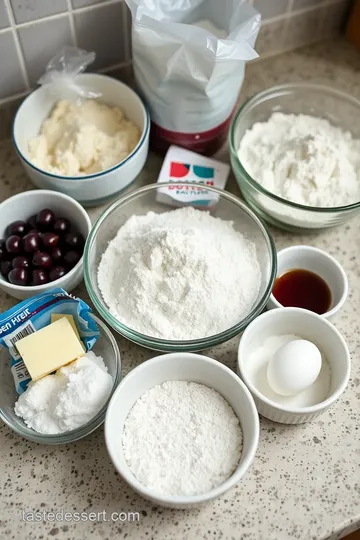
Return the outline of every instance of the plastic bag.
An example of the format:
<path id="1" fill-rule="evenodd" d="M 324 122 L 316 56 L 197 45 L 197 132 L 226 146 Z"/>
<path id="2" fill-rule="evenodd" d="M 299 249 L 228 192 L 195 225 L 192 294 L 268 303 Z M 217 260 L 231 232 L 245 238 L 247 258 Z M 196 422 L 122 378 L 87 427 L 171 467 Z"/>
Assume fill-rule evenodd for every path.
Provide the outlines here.
<path id="1" fill-rule="evenodd" d="M 73 315 L 80 337 L 87 353 L 91 350 L 98 338 L 99 334 L 96 324 L 91 315 L 91 308 L 82 300 L 72 296 L 61 288 L 55 288 L 23 301 L 0 315 L 0 345 L 8 349 L 11 356 L 11 368 L 17 392 L 21 394 L 25 391 L 31 379 L 25 365 L 16 348 L 16 341 L 50 324 L 52 314 Z"/>
<path id="2" fill-rule="evenodd" d="M 152 0 L 125 0 L 132 13 L 132 45 L 134 70 L 137 84 L 149 106 L 152 119 L 155 125 L 155 135 L 167 138 L 168 142 L 199 151 L 202 142 L 212 139 L 218 135 L 218 130 L 227 133 L 227 122 L 234 108 L 244 77 L 245 61 L 256 58 L 257 54 L 253 48 L 260 26 L 260 14 L 243 0 Z M 223 39 L 215 36 L 210 30 L 214 26 L 226 31 L 227 37 Z M 202 20 L 202 28 L 195 26 Z"/>
<path id="3" fill-rule="evenodd" d="M 49 85 L 49 90 L 57 94 L 59 99 L 90 98 L 96 98 L 100 96 L 100 93 L 88 87 L 81 87 L 76 80 L 77 75 L 85 71 L 88 66 L 95 61 L 95 53 L 86 51 L 70 46 L 64 46 L 57 55 L 52 58 L 47 64 L 45 72 L 37 82 L 41 85 Z"/>

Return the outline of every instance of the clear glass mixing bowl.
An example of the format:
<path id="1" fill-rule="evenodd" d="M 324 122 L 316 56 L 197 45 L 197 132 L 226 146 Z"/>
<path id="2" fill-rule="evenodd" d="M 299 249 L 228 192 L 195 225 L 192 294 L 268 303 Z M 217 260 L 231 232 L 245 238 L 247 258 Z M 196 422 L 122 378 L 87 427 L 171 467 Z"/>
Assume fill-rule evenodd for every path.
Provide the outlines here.
<path id="1" fill-rule="evenodd" d="M 236 197 L 226 192 L 213 188 L 206 188 L 217 194 L 218 200 L 210 212 L 213 216 L 233 221 L 235 229 L 239 231 L 255 243 L 262 276 L 258 298 L 247 316 L 232 327 L 216 335 L 200 339 L 184 341 L 166 340 L 142 334 L 120 322 L 110 313 L 99 289 L 97 279 L 97 271 L 100 260 L 110 240 L 114 238 L 120 227 L 133 215 L 143 215 L 151 211 L 157 213 L 168 212 L 173 208 L 168 205 L 157 202 L 156 197 L 158 189 L 175 184 L 153 184 L 139 189 L 118 200 L 103 213 L 94 225 L 87 240 L 84 253 L 84 277 L 86 286 L 91 299 L 99 313 L 112 328 L 120 334 L 132 341 L 147 348 L 162 351 L 199 351 L 215 346 L 230 339 L 242 331 L 264 308 L 271 292 L 275 278 L 277 266 L 275 245 L 271 236 L 267 229 L 258 217 L 242 202 Z M 180 190 L 189 186 L 180 182 L 176 184 Z M 194 186 L 203 187 L 199 183 Z"/>
<path id="2" fill-rule="evenodd" d="M 110 395 L 107 401 L 100 411 L 87 423 L 76 429 L 59 434 L 51 435 L 41 434 L 26 426 L 22 419 L 17 416 L 14 411 L 14 406 L 18 396 L 16 392 L 13 377 L 11 371 L 11 360 L 7 349 L 3 348 L 0 349 L 0 418 L 11 428 L 18 434 L 25 438 L 38 443 L 47 444 L 58 444 L 74 442 L 88 435 L 98 428 L 104 421 L 107 407 L 112 395 L 119 383 L 121 378 L 121 361 L 119 349 L 115 339 L 112 334 L 103 322 L 93 314 L 93 317 L 97 325 L 100 335 L 92 350 L 97 355 L 102 357 L 109 373 L 113 379 L 113 387 Z"/>
<path id="3" fill-rule="evenodd" d="M 274 112 L 312 115 L 327 119 L 331 124 L 351 132 L 354 138 L 360 138 L 360 101 L 340 91 L 325 86 L 305 83 L 298 83 L 275 86 L 257 94 L 245 102 L 234 115 L 231 125 L 229 135 L 231 163 L 237 182 L 246 201 L 260 216 L 268 222 L 280 228 L 294 232 L 306 232 L 338 225 L 343 223 L 360 212 L 360 200 L 347 206 L 335 207 L 310 207 L 291 202 L 271 193 L 265 189 L 253 178 L 248 174 L 237 154 L 241 140 L 245 132 L 252 127 L 255 122 L 267 121 Z"/>

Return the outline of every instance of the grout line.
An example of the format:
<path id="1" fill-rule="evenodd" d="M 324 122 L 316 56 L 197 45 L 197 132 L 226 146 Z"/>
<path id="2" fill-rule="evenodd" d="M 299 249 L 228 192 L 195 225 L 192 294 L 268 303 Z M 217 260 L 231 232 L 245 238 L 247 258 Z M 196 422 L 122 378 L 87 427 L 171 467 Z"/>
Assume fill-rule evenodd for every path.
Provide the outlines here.
<path id="1" fill-rule="evenodd" d="M 68 11 L 46 16 L 39 19 L 22 23 L 16 23 L 13 21 L 12 26 L 0 29 L 0 34 L 8 31 L 14 28 L 24 28 L 45 22 L 65 17 L 69 13 L 72 19 L 74 14 L 87 12 L 99 9 L 108 5 L 111 5 L 122 2 L 122 0 L 107 0 L 79 8 L 72 8 L 71 4 L 71 0 L 67 0 Z M 340 0 L 324 0 L 320 4 L 293 11 L 288 7 L 286 12 L 270 18 L 262 20 L 262 25 L 267 25 L 293 15 L 300 15 L 320 8 L 321 7 L 343 2 Z M 293 0 L 290 0 L 288 6 L 293 5 Z M 6 4 L 10 0 L 4 0 Z"/>
<path id="2" fill-rule="evenodd" d="M 111 65 L 100 69 L 95 72 L 95 73 L 106 74 L 107 72 L 111 73 L 112 71 L 126 67 L 130 67 L 132 64 L 131 60 Z M 1 98 L 0 101 L 0 106 L 5 105 L 22 98 L 29 94 L 30 90 L 30 87 L 29 89 L 23 92 L 17 93 L 5 98 Z"/>
<path id="3" fill-rule="evenodd" d="M 10 4 L 10 0 L 5 0 L 5 7 L 7 10 L 8 15 L 13 35 L 16 49 L 25 85 L 28 90 L 30 89 L 30 83 L 29 76 L 26 65 L 19 37 L 16 26 L 14 15 Z"/>
<path id="4" fill-rule="evenodd" d="M 67 0 L 67 6 L 69 17 L 70 26 L 71 34 L 74 46 L 76 47 L 78 46 L 77 41 L 77 37 L 75 29 L 75 25 L 74 18 L 73 10 L 71 0 Z"/>
<path id="5" fill-rule="evenodd" d="M 311 6 L 306 8 L 300 9 L 294 11 L 292 10 L 294 2 L 294 0 L 289 0 L 288 6 L 286 12 L 279 15 L 262 21 L 262 25 L 267 25 L 276 22 L 290 18 L 293 16 L 303 15 L 321 8 L 325 5 L 321 1 L 319 4 Z M 325 0 L 326 5 L 332 4 L 339 3 L 343 0 Z"/>
<path id="6" fill-rule="evenodd" d="M 8 97 L 0 99 L 0 106 L 5 105 L 22 98 L 29 94 L 29 90 L 15 94 L 12 95 Z"/>
<path id="7" fill-rule="evenodd" d="M 17 28 L 17 29 L 26 28 L 47 22 L 63 18 L 67 16 L 68 16 L 68 12 L 64 10 L 64 12 L 54 14 L 46 16 L 45 17 L 34 20 L 21 23 L 15 23 L 15 21 L 13 26 Z M 6 1 L 4 2 L 8 1 L 10 0 L 4 0 Z"/>
<path id="8" fill-rule="evenodd" d="M 17 23 L 13 20 L 11 24 L 12 27 L 20 28 L 24 28 L 35 25 L 65 17 L 69 14 L 69 11 L 64 11 L 64 12 L 48 15 L 44 17 L 31 21 L 21 23 Z M 121 2 L 121 0 L 106 0 L 89 6 L 85 6 L 71 11 L 77 13 L 87 12 L 99 9 L 103 7 Z M 0 34 L 4 31 L 9 30 L 10 27 L 0 30 Z M 5 0 L 5 2 L 9 2 L 9 0 Z"/>
<path id="9" fill-rule="evenodd" d="M 288 4 L 287 15 L 284 26 L 282 40 L 283 38 L 283 44 L 284 50 L 286 47 L 285 43 L 286 44 L 288 36 L 289 30 L 290 21 L 292 17 L 293 12 L 294 0 L 289 0 Z"/>
<path id="10" fill-rule="evenodd" d="M 266 25 L 281 21 L 281 20 L 285 20 L 288 16 L 288 14 L 286 13 L 282 13 L 282 14 L 266 19 L 262 19 L 261 22 L 261 26 L 266 26 Z"/>
<path id="11" fill-rule="evenodd" d="M 129 42 L 130 37 L 129 32 L 130 29 L 131 33 L 131 26 L 129 30 L 127 22 L 127 7 L 124 1 L 122 2 L 123 22 L 123 33 L 124 41 L 123 45 L 125 50 L 125 57 L 129 62 L 131 59 L 131 50 Z"/>
<path id="12" fill-rule="evenodd" d="M 131 66 L 131 60 L 127 60 L 127 61 L 122 62 L 105 67 L 97 70 L 97 73 L 105 73 L 113 71 L 117 69 L 120 69 L 124 67 L 128 67 Z"/>
<path id="13" fill-rule="evenodd" d="M 75 8 L 75 11 L 78 12 L 83 12 L 90 11 L 95 8 L 95 9 L 98 8 L 117 3 L 119 3 L 123 0 L 102 0 L 104 1 L 98 0 L 98 2 L 89 6 L 85 6 L 80 8 Z"/>

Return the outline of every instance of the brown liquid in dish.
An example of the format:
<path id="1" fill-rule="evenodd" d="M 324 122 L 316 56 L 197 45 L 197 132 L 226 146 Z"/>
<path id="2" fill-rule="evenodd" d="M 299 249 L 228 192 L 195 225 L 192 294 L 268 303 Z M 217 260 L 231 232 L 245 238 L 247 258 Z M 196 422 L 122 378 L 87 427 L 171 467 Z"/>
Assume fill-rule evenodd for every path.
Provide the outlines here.
<path id="1" fill-rule="evenodd" d="M 300 307 L 314 312 L 318 314 L 322 314 L 329 310 L 331 303 L 331 292 L 326 282 L 318 275 L 310 271 L 303 269 L 295 269 L 287 272 L 276 279 L 273 290 L 273 295 L 280 304 L 285 307 Z"/>

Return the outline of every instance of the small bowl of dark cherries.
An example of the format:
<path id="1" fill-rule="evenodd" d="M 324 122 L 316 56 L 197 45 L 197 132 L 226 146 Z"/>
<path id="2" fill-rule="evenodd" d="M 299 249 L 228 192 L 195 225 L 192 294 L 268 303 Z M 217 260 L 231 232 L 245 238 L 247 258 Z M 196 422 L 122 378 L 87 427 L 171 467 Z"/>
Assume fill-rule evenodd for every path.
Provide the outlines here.
<path id="1" fill-rule="evenodd" d="M 33 190 L 16 195 L 0 203 L 0 288 L 15 298 L 24 299 L 39 293 L 55 287 L 61 287 L 69 292 L 79 284 L 83 276 L 83 266 L 82 259 L 85 242 L 91 227 L 91 223 L 88 215 L 81 205 L 69 196 L 56 192 L 44 190 Z"/>

